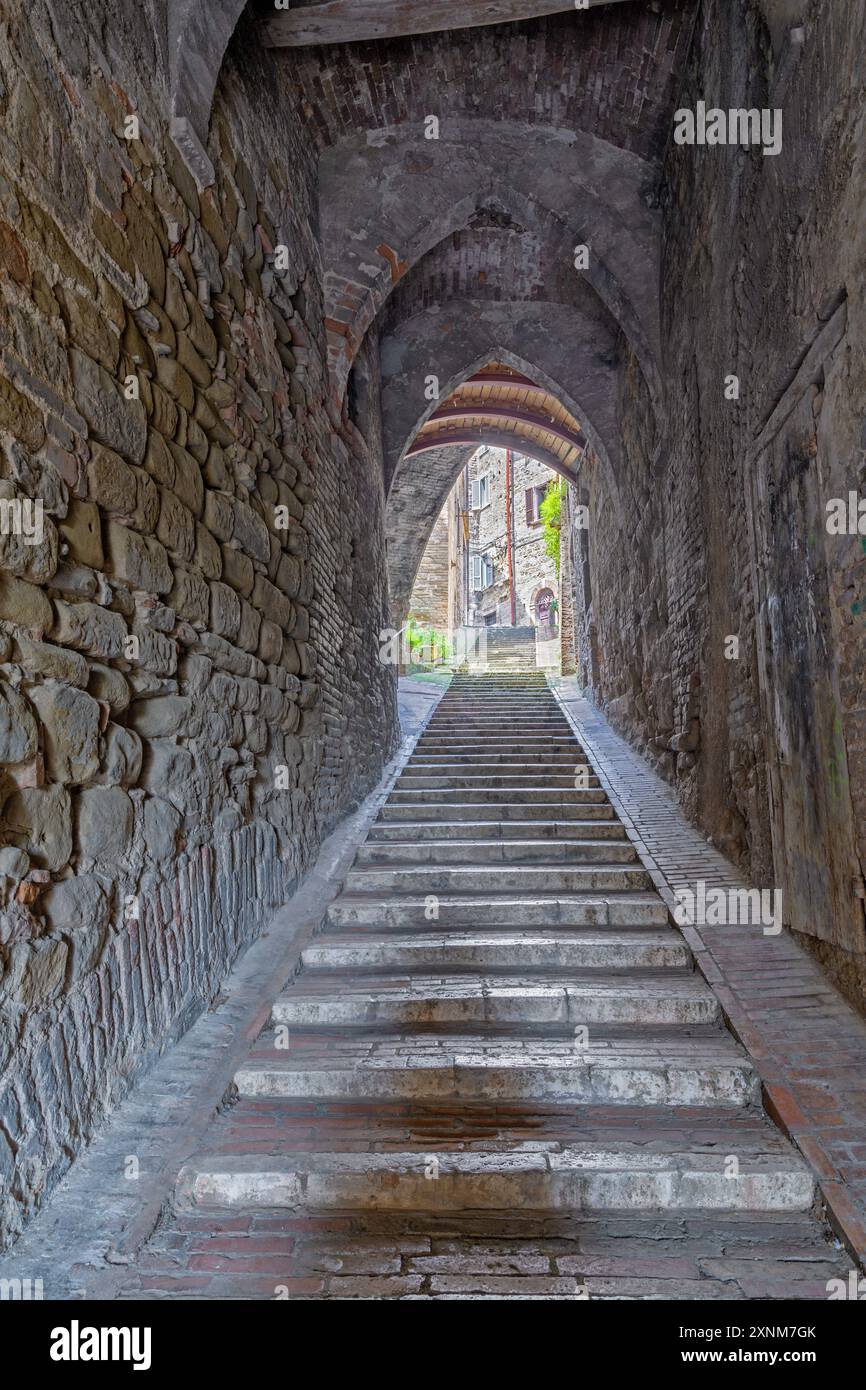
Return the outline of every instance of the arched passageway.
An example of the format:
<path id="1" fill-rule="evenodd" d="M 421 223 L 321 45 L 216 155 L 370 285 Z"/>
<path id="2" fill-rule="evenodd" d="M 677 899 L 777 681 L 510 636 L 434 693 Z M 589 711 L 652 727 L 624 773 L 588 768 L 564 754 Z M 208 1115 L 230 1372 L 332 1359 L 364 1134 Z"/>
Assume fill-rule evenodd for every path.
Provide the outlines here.
<path id="1" fill-rule="evenodd" d="M 349 1137 L 332 1162 L 318 1130 L 295 1163 L 210 1162 L 202 1126 L 198 1157 L 154 1209 L 201 1203 L 367 1208 L 432 1207 L 414 1167 L 437 1105 L 453 1103 L 438 1200 L 453 1216 L 495 1204 L 504 1239 L 511 1205 L 562 1214 L 632 1210 L 649 1223 L 673 1208 L 789 1214 L 820 1273 L 826 1233 L 809 1214 L 817 1187 L 854 1253 L 864 1194 L 856 1170 L 860 1092 L 840 1070 L 823 1078 L 852 1150 L 843 1154 L 821 1124 L 807 1069 L 833 1019 L 858 1059 L 866 994 L 866 762 L 864 758 L 863 100 L 864 0 L 597 0 L 585 7 L 525 0 L 486 4 L 265 3 L 8 0 L 0 33 L 0 1124 L 0 1240 L 16 1239 L 134 1086 L 143 1086 L 219 1009 L 230 973 L 285 926 L 332 870 L 303 967 L 236 1079 L 242 1117 L 333 1103 Z M 449 690 L 401 687 L 385 636 L 403 623 L 420 558 L 449 490 L 480 443 L 538 459 L 564 479 L 555 595 L 565 682 L 553 690 L 515 656 L 510 669 L 457 674 Z M 703 923 L 682 937 L 670 915 L 678 888 L 698 896 L 694 865 L 735 891 L 770 894 L 770 921 Z M 738 1115 L 743 1182 L 722 1183 L 710 1134 Z M 360 1097 L 382 1122 L 383 1148 L 356 1162 L 350 1107 Z M 524 1121 L 567 1150 L 561 1165 L 520 1161 Z M 809 1001 L 804 1048 L 779 1000 L 790 977 Z M 476 1122 L 493 1136 L 477 1175 L 461 1147 Z M 300 1033 L 306 1055 L 274 1057 L 281 1026 Z M 357 838 L 345 863 L 320 852 L 349 825 Z M 551 1268 L 544 1294 L 575 1296 L 574 1275 Z M 562 1139 L 549 1115 L 570 1104 L 586 1115 Z M 550 625 L 550 585 L 534 584 L 526 603 Z M 774 1115 L 797 1115 L 782 1139 L 759 1105 L 762 1080 Z M 399 1261 L 405 1293 L 442 1293 Z M 759 1288 L 773 1297 L 773 1229 Z M 645 1130 L 666 1160 L 643 1172 Z M 517 1130 L 491 1115 L 497 1098 L 516 1108 Z M 720 1275 L 697 1249 L 694 1282 Z M 589 1059 L 573 1057 L 578 1029 L 589 1028 Z"/>

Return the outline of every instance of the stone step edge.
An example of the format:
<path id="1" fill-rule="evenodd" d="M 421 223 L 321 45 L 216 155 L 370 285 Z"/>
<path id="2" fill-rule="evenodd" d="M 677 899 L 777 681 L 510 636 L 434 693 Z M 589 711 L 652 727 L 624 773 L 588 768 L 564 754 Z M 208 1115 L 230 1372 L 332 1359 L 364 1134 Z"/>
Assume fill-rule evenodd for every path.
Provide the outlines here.
<path id="1" fill-rule="evenodd" d="M 797 1155 L 742 1156 L 737 1176 L 726 1176 L 725 1155 L 694 1152 L 650 1154 L 637 1145 L 603 1149 L 575 1148 L 553 1153 L 466 1153 L 438 1150 L 377 1153 L 306 1152 L 280 1159 L 266 1156 L 230 1157 L 203 1155 L 185 1164 L 178 1177 L 175 1202 L 180 1209 L 207 1206 L 255 1208 L 398 1209 L 406 1211 L 523 1209 L 528 1210 L 683 1211 L 808 1212 L 815 1199 L 815 1179 Z"/>

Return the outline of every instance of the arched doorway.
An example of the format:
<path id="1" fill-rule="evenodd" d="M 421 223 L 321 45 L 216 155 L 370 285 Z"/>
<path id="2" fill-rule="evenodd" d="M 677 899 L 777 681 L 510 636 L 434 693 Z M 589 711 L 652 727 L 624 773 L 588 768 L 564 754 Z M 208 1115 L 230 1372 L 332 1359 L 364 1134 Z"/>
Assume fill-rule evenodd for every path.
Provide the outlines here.
<path id="1" fill-rule="evenodd" d="M 532 617 L 537 629 L 538 640 L 546 641 L 555 638 L 558 633 L 558 605 L 552 588 L 544 587 L 537 592 L 532 602 Z"/>

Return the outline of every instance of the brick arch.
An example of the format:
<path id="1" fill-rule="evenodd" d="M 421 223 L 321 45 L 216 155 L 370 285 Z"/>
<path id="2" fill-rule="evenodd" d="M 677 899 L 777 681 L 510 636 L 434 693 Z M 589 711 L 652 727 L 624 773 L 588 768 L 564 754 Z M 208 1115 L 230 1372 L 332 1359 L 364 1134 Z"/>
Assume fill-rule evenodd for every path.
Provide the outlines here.
<path id="1" fill-rule="evenodd" d="M 419 456 L 401 457 L 391 478 L 387 496 L 385 520 L 390 603 L 392 624 L 399 627 L 405 620 L 414 581 L 432 528 L 462 468 L 480 443 L 512 448 L 570 477 L 548 456 L 542 456 L 521 436 L 507 437 L 487 428 L 482 438 L 470 447 L 433 449 Z M 549 372 L 498 341 L 469 361 L 444 385 L 440 395 L 442 400 L 465 380 L 492 362 L 501 362 L 544 386 L 572 411 L 595 446 L 607 480 L 614 506 L 621 511 L 616 480 L 604 442 L 592 430 L 577 403 Z"/>
<path id="2" fill-rule="evenodd" d="M 574 245 L 585 242 L 591 247 L 589 269 L 579 272 L 620 325 L 632 345 L 654 397 L 659 397 L 656 351 L 658 340 L 658 219 L 644 196 L 656 169 L 640 157 L 583 132 L 565 132 L 473 117 L 435 141 L 425 141 L 420 129 L 364 132 L 324 153 L 320 162 L 320 219 L 333 387 L 341 398 L 354 355 L 391 294 L 426 254 L 494 202 L 523 226 L 531 227 L 562 262 L 572 263 Z"/>
<path id="3" fill-rule="evenodd" d="M 454 301 L 444 306 L 433 306 L 404 323 L 381 343 L 382 402 L 386 473 L 392 491 L 404 465 L 404 453 L 425 421 L 459 384 L 492 360 L 504 362 L 548 389 L 574 415 L 601 464 L 614 506 L 621 512 L 618 472 L 620 453 L 615 363 L 616 339 L 569 306 L 538 302 L 482 304 L 476 301 Z M 424 399 L 424 378 L 432 372 L 439 377 L 439 400 Z M 521 443 L 512 446 L 526 452 Z"/>

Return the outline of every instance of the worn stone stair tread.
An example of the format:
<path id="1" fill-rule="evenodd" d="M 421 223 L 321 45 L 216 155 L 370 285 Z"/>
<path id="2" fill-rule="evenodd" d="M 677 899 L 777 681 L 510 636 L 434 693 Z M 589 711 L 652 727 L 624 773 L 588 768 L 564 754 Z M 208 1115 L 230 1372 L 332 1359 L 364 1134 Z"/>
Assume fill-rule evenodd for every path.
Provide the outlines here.
<path id="1" fill-rule="evenodd" d="M 387 867 L 391 865 L 414 867 L 455 864 L 498 863 L 510 866 L 517 864 L 548 865 L 603 863 L 631 864 L 637 861 L 636 851 L 628 839 L 608 840 L 598 836 L 585 839 L 545 839 L 533 840 L 527 837 L 513 839 L 480 837 L 467 841 L 454 839 L 440 840 L 435 839 L 394 842 L 371 841 L 359 848 L 354 863 L 355 868 L 370 866 Z"/>
<path id="2" fill-rule="evenodd" d="M 511 802 L 513 806 L 527 801 L 536 805 L 579 805 L 583 802 L 607 801 L 606 792 L 600 787 L 571 788 L 561 787 L 432 787 L 425 791 L 423 787 L 395 787 L 387 801 L 396 806 L 401 801 L 413 805 L 431 806 L 431 802 L 460 802 L 466 804 L 474 801 L 483 802 Z M 431 798 L 430 791 L 435 791 L 435 798 Z"/>
<path id="3" fill-rule="evenodd" d="M 639 1143 L 623 1142 L 608 1148 L 564 1148 L 556 1152 L 471 1153 L 443 1150 L 378 1153 L 364 1152 L 296 1152 L 283 1156 L 255 1155 L 245 1156 L 201 1155 L 185 1165 L 179 1177 L 178 1198 L 181 1204 L 208 1206 L 363 1208 L 436 1210 L 507 1209 L 511 1206 L 529 1210 L 618 1210 L 809 1211 L 816 1190 L 811 1172 L 790 1147 L 786 1153 L 741 1155 L 737 1176 L 727 1176 L 724 1153 L 699 1151 L 652 1153 Z"/>
<path id="4" fill-rule="evenodd" d="M 657 928 L 668 924 L 668 908 L 657 895 L 647 892 L 597 892 L 520 895 L 489 892 L 476 894 L 438 893 L 436 925 L 461 928 L 526 927 L 546 929 L 568 927 Z M 424 895 L 394 892 L 379 897 L 371 893 L 361 894 L 344 891 L 328 908 L 326 924 L 364 922 L 370 925 L 403 925 L 414 922 L 430 926 L 428 897 Z"/>
<path id="5" fill-rule="evenodd" d="M 617 821 L 598 818 L 586 820 L 533 820 L 500 822 L 477 820 L 473 821 L 415 820 L 407 823 L 378 821 L 370 828 L 367 844 L 379 844 L 434 840 L 441 843 L 448 840 L 467 841 L 478 840 L 482 841 L 499 840 L 514 844 L 522 841 L 539 839 L 568 842 L 592 839 L 619 841 L 627 839 L 624 827 Z"/>
<path id="6" fill-rule="evenodd" d="M 758 1078 L 748 1058 L 731 1039 L 698 1037 L 592 1039 L 579 1051 L 569 1039 L 506 1041 L 480 1036 L 417 1034 L 410 1037 L 370 1037 L 356 1044 L 347 1038 L 324 1053 L 301 1047 L 282 1055 L 274 1048 L 267 1059 L 252 1057 L 234 1076 L 239 1094 L 264 1098 L 389 1098 L 519 1101 L 533 1099 L 567 1104 L 598 1103 L 677 1105 L 728 1104 L 735 1107 L 756 1103 L 760 1093 Z"/>
<path id="7" fill-rule="evenodd" d="M 491 969 L 544 967 L 620 969 L 690 969 L 692 964 L 691 953 L 682 938 L 670 929 L 663 932 L 556 933 L 542 932 L 528 938 L 524 933 L 486 930 L 378 935 L 374 933 L 325 934 L 304 949 L 301 960 L 306 969 L 403 969 L 481 966 Z"/>
<path id="8" fill-rule="evenodd" d="M 455 979 L 437 975 L 386 976 L 341 982 L 338 988 L 329 973 L 308 972 L 306 982 L 303 978 L 273 1003 L 272 1022 L 309 1026 L 361 1026 L 379 1021 L 399 1024 L 483 1021 L 504 1023 L 589 1024 L 594 1023 L 711 1024 L 720 1017 L 717 998 L 698 976 L 637 982 L 614 978 L 592 981 L 538 975 L 519 978 L 486 974 Z"/>
<path id="9" fill-rule="evenodd" d="M 591 818 L 616 824 L 613 808 L 600 791 L 572 802 L 552 801 L 535 803 L 522 801 L 509 803 L 476 801 L 469 802 L 445 801 L 414 797 L 410 800 L 388 801 L 381 808 L 376 825 L 384 822 L 399 823 L 428 819 L 438 813 L 441 821 L 454 822 L 484 820 L 494 824 L 536 820 L 544 823 Z"/>
<path id="10" fill-rule="evenodd" d="M 596 775 L 584 775 L 579 786 L 575 786 L 577 760 L 554 764 L 535 760 L 521 767 L 506 763 L 472 763 L 468 762 L 434 763 L 408 763 L 395 784 L 396 788 L 413 782 L 429 784 L 429 790 L 436 790 L 437 785 L 451 786 L 467 784 L 474 786 L 498 786 L 504 781 L 512 785 L 521 786 L 541 783 L 545 786 L 585 789 L 601 785 Z"/>
<path id="11" fill-rule="evenodd" d="M 652 880 L 640 861 L 630 864 L 603 863 L 582 865 L 543 864 L 539 865 L 473 863 L 469 864 L 400 866 L 356 865 L 349 870 L 345 879 L 346 891 L 362 896 L 366 894 L 419 892 L 427 896 L 440 893 L 465 893 L 485 897 L 495 888 L 540 893 L 576 893 L 604 890 L 650 889 Z"/>

